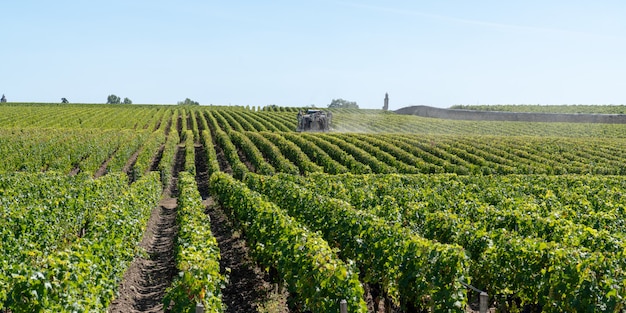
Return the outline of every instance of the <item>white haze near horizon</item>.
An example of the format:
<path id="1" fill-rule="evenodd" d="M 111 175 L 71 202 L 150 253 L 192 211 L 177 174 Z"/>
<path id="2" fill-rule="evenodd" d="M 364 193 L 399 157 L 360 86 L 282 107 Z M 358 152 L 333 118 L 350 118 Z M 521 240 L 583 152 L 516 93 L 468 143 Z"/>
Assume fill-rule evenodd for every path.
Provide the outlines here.
<path id="1" fill-rule="evenodd" d="M 332 99 L 341 98 L 358 103 L 361 108 L 382 109 L 384 94 L 389 92 L 391 110 L 412 105 L 447 107 L 459 104 L 624 104 L 623 80 L 626 64 L 623 60 L 626 50 L 626 3 L 619 1 L 446 1 L 424 3 L 411 1 L 228 1 L 76 1 L 23 0 L 0 3 L 2 15 L 0 92 L 13 102 L 60 102 L 62 96 L 75 103 L 103 103 L 109 94 L 130 98 L 134 103 L 173 104 L 186 98 L 205 104 L 265 106 L 271 104 L 282 106 L 327 106 Z"/>

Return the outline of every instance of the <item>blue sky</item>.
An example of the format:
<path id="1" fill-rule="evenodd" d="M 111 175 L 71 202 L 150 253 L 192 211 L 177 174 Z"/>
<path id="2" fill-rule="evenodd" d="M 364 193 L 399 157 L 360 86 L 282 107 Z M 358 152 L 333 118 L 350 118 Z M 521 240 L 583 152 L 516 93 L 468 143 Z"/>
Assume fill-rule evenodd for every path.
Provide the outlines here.
<path id="1" fill-rule="evenodd" d="M 323 108 L 336 98 L 355 101 L 363 108 L 381 108 L 385 92 L 389 93 L 391 110 L 411 105 L 446 107 L 457 104 L 626 104 L 626 2 L 620 1 L 358 1 L 180 1 L 144 0 L 46 1 L 3 1 L 0 5 L 1 22 L 0 35 L 0 91 L 12 102 L 59 102 L 63 96 L 73 102 L 102 103 L 110 93 L 129 98 L 135 103 L 170 104 L 190 98 L 203 104 L 306 106 L 313 104 Z"/>

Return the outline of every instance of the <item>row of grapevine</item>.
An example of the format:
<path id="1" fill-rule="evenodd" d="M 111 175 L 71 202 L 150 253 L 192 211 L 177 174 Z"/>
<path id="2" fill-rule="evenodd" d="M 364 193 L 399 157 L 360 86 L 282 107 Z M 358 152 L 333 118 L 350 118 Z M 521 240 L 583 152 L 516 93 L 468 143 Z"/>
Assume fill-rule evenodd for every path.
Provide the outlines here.
<path id="1" fill-rule="evenodd" d="M 398 225 L 388 224 L 385 220 L 368 213 L 356 209 L 346 202 L 317 194 L 279 177 L 267 177 L 250 174 L 245 179 L 250 188 L 262 193 L 300 222 L 321 233 L 330 244 L 341 249 L 343 258 L 355 260 L 363 275 L 364 282 L 380 286 L 390 296 L 404 308 L 428 308 L 432 310 L 445 310 L 461 312 L 466 302 L 465 294 L 459 282 L 467 278 L 466 254 L 459 246 L 442 244 L 427 240 L 411 233 Z"/>
<path id="2" fill-rule="evenodd" d="M 201 144 L 205 147 L 207 164 L 208 170 L 208 174 L 209 176 L 214 173 L 220 171 L 219 163 L 212 139 L 210 134 L 208 130 L 204 130 L 201 134 Z"/>
<path id="3" fill-rule="evenodd" d="M 232 112 L 238 117 L 238 121 L 246 125 L 245 130 L 250 131 L 269 131 L 267 130 L 275 131 L 279 130 L 272 124 L 263 119 L 257 114 L 245 114 L 241 112 Z"/>
<path id="4" fill-rule="evenodd" d="M 619 311 L 625 307 L 626 255 L 624 184 L 618 175 L 626 174 L 625 126 L 496 122 L 443 121 L 374 111 L 334 111 L 334 129 L 359 133 L 295 133 L 295 111 L 271 109 L 257 112 L 238 108 L 216 107 L 110 107 L 25 105 L 21 116 L 16 105 L 0 105 L 0 173 L 29 172 L 47 179 L 34 178 L 21 189 L 0 180 L 0 205 L 4 206 L 1 234 L 4 238 L 0 277 L 0 307 L 17 312 L 35 308 L 69 309 L 55 288 L 84 289 L 85 298 L 75 306 L 95 310 L 106 306 L 114 282 L 106 277 L 98 288 L 72 279 L 85 279 L 84 268 L 69 266 L 85 253 L 106 257 L 105 261 L 84 257 L 90 265 L 121 258 L 117 251 L 101 251 L 81 245 L 103 230 L 99 224 L 117 227 L 104 212 L 112 208 L 124 218 L 135 219 L 110 201 L 137 201 L 128 196 L 128 183 L 121 172 L 133 153 L 138 153 L 131 180 L 141 179 L 131 186 L 152 188 L 159 175 L 147 171 L 163 149 L 159 170 L 164 185 L 170 182 L 176 152 L 185 146 L 185 166 L 181 188 L 198 189 L 189 181 L 195 173 L 195 144 L 204 145 L 210 173 L 214 175 L 214 193 L 220 192 L 246 232 L 260 232 L 251 240 L 255 252 L 271 267 L 283 269 L 282 278 L 295 285 L 291 291 L 308 308 L 336 310 L 336 301 L 346 294 L 355 299 L 350 306 L 360 311 L 357 267 L 363 282 L 380 288 L 403 308 L 459 311 L 467 301 L 459 281 L 470 282 L 492 294 L 505 295 L 547 311 Z M 317 254 L 293 250 L 303 237 L 313 240 L 296 247 L 310 251 L 338 248 L 339 254 L 321 252 L 324 261 L 351 273 L 342 294 L 315 295 L 312 282 L 299 279 L 319 270 Z M 211 299 L 208 280 L 191 274 L 182 277 L 170 298 L 178 304 L 184 295 L 198 300 Z M 215 252 L 202 214 L 195 214 L 190 222 L 203 235 L 191 234 L 182 237 L 180 247 L 204 246 L 209 256 Z M 179 261 L 182 269 L 202 261 L 197 250 L 180 249 Z M 106 162 L 109 175 L 91 182 L 90 177 Z M 276 232 L 270 235 L 262 222 L 297 239 L 274 243 L 287 237 Z M 215 262 L 194 267 L 215 274 Z M 109 265 L 114 269 L 101 275 L 117 276 L 123 265 Z M 198 211 L 197 195 L 183 206 Z M 246 183 L 246 187 L 220 172 L 220 168 Z M 107 242 L 107 246 L 128 248 L 131 243 Z M 324 277 L 316 283 L 329 284 L 339 279 Z M 50 270 L 39 271 L 40 262 L 50 262 Z M 67 279 L 57 269 L 78 273 Z M 79 299 L 78 292 L 71 291 L 67 299 Z M 493 174 L 521 174 L 525 176 L 502 176 Z M 252 221 L 253 214 L 259 214 L 260 221 Z M 81 172 L 73 177 L 64 177 L 75 171 Z M 51 191 L 68 193 L 51 196 Z"/>
<path id="5" fill-rule="evenodd" d="M 132 154 L 142 146 L 149 133 L 124 130 L 110 130 L 106 131 L 90 130 L 32 129 L 0 129 L 0 157 L 4 160 L 0 164 L 0 172 L 24 171 L 28 172 L 57 171 L 69 173 L 73 170 L 94 174 L 99 167 L 110 158 L 112 159 L 108 166 L 111 171 L 120 171 Z M 24 151 L 29 151 L 25 155 Z"/>
<path id="6" fill-rule="evenodd" d="M 380 136 L 372 136 L 356 134 L 352 136 L 343 136 L 348 140 L 355 142 L 354 140 L 360 140 L 362 145 L 368 152 L 372 153 L 383 160 L 387 163 L 397 168 L 400 173 L 432 173 L 441 172 L 443 169 L 436 164 L 430 163 L 427 157 L 423 158 L 418 154 L 417 155 L 400 147 L 398 144 L 394 144 L 390 139 Z"/>
<path id="7" fill-rule="evenodd" d="M 151 170 L 153 163 L 158 155 L 160 150 L 165 143 L 166 139 L 164 132 L 165 131 L 159 130 L 153 132 L 145 142 L 139 152 L 135 163 L 130 171 L 129 175 L 131 175 L 133 180 L 136 180 Z"/>
<path id="8" fill-rule="evenodd" d="M 242 133 L 234 131 L 229 133 L 229 136 L 232 141 L 237 147 L 240 150 L 245 154 L 246 158 L 254 167 L 254 171 L 258 173 L 267 175 L 271 175 L 275 173 L 274 167 L 265 160 L 263 155 L 252 141 Z"/>
<path id="9" fill-rule="evenodd" d="M 131 106 L 113 105 L 109 106 L 97 105 L 58 105 L 36 104 L 32 105 L 12 104 L 0 106 L 0 125 L 4 128 L 18 127 L 23 128 L 77 128 L 88 129 L 92 128 L 107 129 L 129 129 L 154 131 L 155 116 L 164 109 L 159 107 L 151 106 Z"/>
<path id="10" fill-rule="evenodd" d="M 169 186 L 172 175 L 172 171 L 175 164 L 175 159 L 177 151 L 178 146 L 180 142 L 180 138 L 179 134 L 177 130 L 176 116 L 171 117 L 175 120 L 170 123 L 170 128 L 167 132 L 168 134 L 163 151 L 161 158 L 157 167 L 160 174 L 161 180 L 164 187 Z"/>
<path id="11" fill-rule="evenodd" d="M 255 113 L 251 112 L 228 110 L 221 110 L 219 111 L 211 111 L 219 121 L 222 130 L 227 131 L 234 130 L 242 132 L 245 131 L 281 131 L 290 132 L 295 130 L 295 115 L 285 115 L 280 113 L 268 112 L 259 112 Z"/>
<path id="12" fill-rule="evenodd" d="M 626 239 L 623 232 L 625 204 L 621 198 L 621 190 L 626 187 L 622 179 L 606 177 L 510 176 L 487 179 L 483 177 L 429 176 L 341 176 L 315 175 L 305 179 L 284 175 L 279 179 L 298 181 L 314 192 L 345 200 L 392 223 L 402 225 L 425 237 L 442 242 L 461 244 L 471 257 L 470 270 L 473 283 L 493 294 L 515 294 L 524 304 L 538 304 L 547 312 L 579 311 L 591 308 L 598 311 L 612 312 L 626 305 L 618 296 L 625 291 L 621 284 L 626 278 L 626 265 L 623 261 Z"/>
<path id="13" fill-rule="evenodd" d="M 372 171 L 371 167 L 356 160 L 353 155 L 343 150 L 339 147 L 332 143 L 317 135 L 311 134 L 302 134 L 301 136 L 309 143 L 315 144 L 327 154 L 335 160 L 340 163 L 348 169 L 351 173 L 360 174 L 367 173 L 371 173 Z"/>
<path id="14" fill-rule="evenodd" d="M 284 136 L 278 133 L 265 132 L 260 134 L 268 140 L 279 150 L 282 155 L 296 165 L 300 174 L 322 172 L 324 168 L 311 161 L 311 159 L 292 141 L 287 140 Z M 268 147 L 268 149 L 276 150 L 272 147 Z M 280 157 L 276 155 L 275 159 L 280 159 Z M 282 171 L 286 173 L 290 171 Z"/>
<path id="15" fill-rule="evenodd" d="M 342 140 L 349 149 L 359 149 L 356 151 L 361 151 L 362 160 L 371 164 L 370 167 L 377 169 L 376 172 L 394 173 L 398 172 L 405 173 L 420 173 L 420 170 L 412 165 L 403 162 L 390 153 L 387 152 L 375 145 L 368 142 L 366 138 L 369 138 L 370 136 L 359 137 L 358 135 L 352 136 L 343 134 L 345 135 L 338 135 L 337 138 Z M 354 148 L 348 147 L 354 144 Z M 424 162 L 418 161 L 418 165 Z"/>
<path id="16" fill-rule="evenodd" d="M 113 177 L 92 182 L 87 179 L 87 175 L 81 174 L 69 178 L 59 173 L 49 173 L 13 173 L 3 175 L 0 179 L 1 204 L 3 215 L 2 223 L 3 241 L 2 250 L 6 260 L 14 259 L 20 260 L 19 255 L 31 249 L 45 253 L 56 250 L 73 241 L 87 223 L 87 216 L 91 216 L 95 208 L 102 206 L 105 199 L 100 193 L 110 192 L 115 193 L 121 192 L 124 187 L 123 181 Z M 66 223 L 56 223 L 65 218 Z M 88 186 L 91 192 L 84 190 Z M 67 207 L 71 209 L 66 212 Z M 78 207 L 82 210 L 74 209 Z M 103 190 L 104 185 L 107 189 Z"/>
<path id="17" fill-rule="evenodd" d="M 297 124 L 297 120 L 294 116 L 294 114 L 281 114 L 263 113 L 259 113 L 259 117 L 273 124 L 279 131 L 288 132 L 293 132 L 296 128 Z"/>
<path id="18" fill-rule="evenodd" d="M 213 140 L 211 133 L 211 129 L 208 124 L 206 117 L 200 112 L 196 112 L 196 119 L 198 120 L 199 130 L 200 130 L 199 137 L 200 144 L 205 148 L 205 156 L 207 164 L 208 176 L 212 175 L 211 174 L 220 170 L 219 163 L 214 145 Z"/>
<path id="19" fill-rule="evenodd" d="M 240 124 L 244 131 L 248 130 L 257 131 L 266 130 L 266 127 L 262 124 L 256 119 L 257 115 L 251 114 L 252 115 L 245 114 L 241 112 L 228 112 L 229 115 Z"/>
<path id="20" fill-rule="evenodd" d="M 184 108 L 173 108 L 171 109 L 172 113 L 171 115 L 173 126 L 172 124 L 172 129 L 178 131 L 180 137 L 184 136 L 185 129 L 186 131 L 187 129 L 186 125 L 186 121 L 187 120 L 183 121 Z"/>
<path id="21" fill-rule="evenodd" d="M 36 174 L 17 173 L 1 179 L 3 183 L 10 182 L 10 186 L 6 185 L 0 191 L 3 218 L 1 224 L 3 243 L 0 247 L 3 256 L 0 266 L 0 309 L 7 309 L 13 312 L 72 312 L 103 311 L 113 299 L 123 274 L 135 255 L 151 210 L 158 202 L 161 192 L 158 174 L 154 173 L 145 176 L 128 187 L 125 174 L 111 174 L 95 181 L 85 175 L 70 176 L 52 173 Z"/>
<path id="22" fill-rule="evenodd" d="M 225 132 L 229 132 L 236 129 L 237 125 L 233 126 L 230 124 L 228 122 L 223 116 L 222 113 L 225 113 L 221 111 L 211 111 L 213 112 L 208 112 L 217 122 L 219 126 L 218 127 Z M 241 129 L 240 126 L 239 129 Z"/>
<path id="23" fill-rule="evenodd" d="M 234 176 L 239 179 L 243 177 L 245 173 L 249 172 L 248 168 L 241 160 L 236 147 L 232 142 L 229 136 L 226 132 L 220 130 L 216 130 L 215 137 L 216 143 L 220 148 L 223 152 L 224 156 L 226 160 L 229 164 L 231 169 Z"/>
<path id="24" fill-rule="evenodd" d="M 425 137 L 410 135 L 403 135 L 401 136 L 385 136 L 384 138 L 410 152 L 441 167 L 444 172 L 461 174 L 464 175 L 472 173 L 478 174 L 473 164 L 462 158 L 448 151 L 440 142 L 443 137 Z"/>
<path id="25" fill-rule="evenodd" d="M 220 253 L 217 241 L 211 232 L 209 216 L 204 213 L 204 207 L 193 175 L 187 172 L 181 172 L 178 181 L 179 190 L 177 216 L 179 228 L 176 245 L 176 262 L 179 273 L 168 290 L 164 298 L 164 304 L 176 312 L 194 312 L 197 303 L 201 303 L 206 312 L 223 312 L 224 308 L 221 298 L 221 286 L 226 282 L 226 278 L 220 274 Z"/>
<path id="26" fill-rule="evenodd" d="M 260 134 L 258 133 L 249 132 L 245 134 L 259 149 L 268 160 L 269 158 L 269 163 L 279 172 L 293 174 L 299 174 L 299 169 L 293 163 L 283 156 L 280 150 L 271 142 Z"/>
<path id="27" fill-rule="evenodd" d="M 226 165 L 234 173 L 235 177 L 243 177 L 244 173 L 248 172 L 248 168 L 241 161 L 237 153 L 237 150 L 228 136 L 225 132 L 221 130 L 220 126 L 217 120 L 211 112 L 205 112 L 202 120 L 206 122 L 207 128 L 207 133 L 204 137 L 205 144 L 204 145 L 210 155 L 207 155 L 209 163 L 209 170 L 214 171 L 220 167 L 219 161 L 217 164 L 219 166 L 214 168 L 215 164 L 211 162 L 213 156 L 210 151 L 212 151 L 211 147 L 216 147 L 223 154 L 226 164 L 220 165 L 226 168 Z M 216 155 L 215 156 L 217 159 L 217 151 L 215 151 Z M 211 139 L 211 143 L 209 145 L 209 139 Z"/>
<path id="28" fill-rule="evenodd" d="M 9 104 L 0 106 L 0 128 L 36 128 L 127 129 L 152 131 L 168 119 L 171 112 L 179 111 L 185 118 L 186 129 L 194 131 L 194 139 L 198 139 L 197 121 L 193 117 L 195 112 L 215 114 L 219 120 L 222 130 L 295 132 L 297 108 L 279 111 L 251 111 L 236 107 L 210 106 L 189 106 L 91 105 Z M 596 138 L 606 137 L 617 138 L 624 138 L 626 126 L 618 124 L 550 123 L 537 123 L 486 121 L 460 121 L 425 118 L 407 115 L 399 115 L 378 110 L 333 110 L 333 129 L 338 132 L 361 133 L 415 133 L 433 135 L 472 135 L 573 137 Z"/>
<path id="29" fill-rule="evenodd" d="M 231 129 L 240 132 L 242 132 L 246 129 L 240 124 L 243 123 L 246 125 L 250 125 L 247 123 L 247 121 L 234 118 L 228 111 L 220 111 L 218 115 L 222 116 L 224 119 L 224 123 L 229 124 Z"/>
<path id="30" fill-rule="evenodd" d="M 361 133 L 414 133 L 433 135 L 480 135 L 503 136 L 534 136 L 586 138 L 593 137 L 599 137 L 624 138 L 624 131 L 625 125 L 619 124 L 557 123 L 538 123 L 495 121 L 468 121 L 448 120 L 420 117 L 408 115 L 382 114 L 362 112 L 348 113 L 337 112 L 333 114 L 333 129 L 338 132 Z"/>
<path id="31" fill-rule="evenodd" d="M 358 279 L 358 273 L 352 265 L 339 260 L 327 242 L 316 233 L 309 231 L 272 203 L 265 201 L 261 195 L 250 191 L 246 186 L 221 172 L 212 174 L 210 183 L 214 197 L 229 210 L 231 215 L 243 229 L 256 260 L 265 266 L 276 268 L 289 289 L 305 310 L 316 312 L 336 312 L 342 299 L 347 300 L 350 312 L 367 312 L 363 294 L 363 289 Z"/>
<path id="32" fill-rule="evenodd" d="M 270 106 L 265 106 L 260 109 L 261 111 L 276 112 L 297 112 L 297 108 L 289 107 L 285 107 L 273 105 L 268 105 Z"/>
<path id="33" fill-rule="evenodd" d="M 193 137 L 195 142 L 197 142 L 199 141 L 200 133 L 199 135 L 200 129 L 198 124 L 198 120 L 197 120 L 195 115 L 196 115 L 194 111 L 190 111 L 188 115 L 188 119 L 191 121 L 191 130 L 193 133 Z"/>
<path id="34" fill-rule="evenodd" d="M 122 171 L 129 161 L 129 160 L 134 153 L 138 153 L 144 145 L 148 139 L 150 135 L 146 132 L 135 132 L 135 135 L 125 142 L 119 144 L 112 155 L 109 156 L 109 160 L 106 167 L 106 172 L 118 172 Z"/>
<path id="35" fill-rule="evenodd" d="M 372 172 L 379 173 L 393 173 L 398 172 L 396 168 L 390 166 L 361 148 L 357 146 L 352 143 L 344 141 L 344 138 L 348 139 L 348 136 L 340 136 L 320 135 L 321 138 L 335 146 L 344 151 L 355 158 L 355 160 L 365 165 L 370 168 Z"/>
<path id="36" fill-rule="evenodd" d="M 350 170 L 342 164 L 336 161 L 323 149 L 312 143 L 312 141 L 298 134 L 284 133 L 284 138 L 293 143 L 301 150 L 303 154 L 317 165 L 322 168 L 324 172 L 332 174 L 346 173 Z M 299 155 L 300 153 L 292 153 L 292 155 Z M 300 158 L 304 158 L 302 155 Z M 310 164 L 308 167 L 312 167 Z"/>
<path id="37" fill-rule="evenodd" d="M 574 148 L 581 145 L 580 140 L 560 138 L 558 146 L 551 143 L 558 139 L 545 138 L 511 138 L 499 140 L 493 137 L 466 137 L 399 135 L 331 134 L 307 134 L 264 132 L 258 133 L 252 132 L 222 131 L 218 121 L 213 119 L 214 126 L 208 128 L 217 130 L 216 138 L 220 138 L 219 146 L 227 152 L 228 161 L 249 163 L 253 172 L 270 175 L 276 172 L 305 174 L 322 170 L 331 174 L 350 172 L 355 174 L 376 173 L 455 173 L 463 175 L 474 174 L 585 174 L 620 175 L 626 173 L 625 158 L 626 150 L 619 144 L 620 140 L 589 139 L 585 141 L 589 148 Z M 233 149 L 221 146 L 226 137 L 235 144 Z M 563 152 L 553 151 L 560 148 Z"/>
<path id="38" fill-rule="evenodd" d="M 550 174 L 561 174 L 570 173 L 585 174 L 620 175 L 626 173 L 623 156 L 626 152 L 617 140 L 591 139 L 583 141 L 573 139 L 558 138 L 559 144 L 551 144 L 556 139 L 526 138 L 517 138 L 499 139 L 491 137 L 468 137 L 454 138 L 447 136 L 384 135 L 332 134 L 299 134 L 308 141 L 299 145 L 302 151 L 307 150 L 307 155 L 319 155 L 314 148 L 305 145 L 315 145 L 335 160 L 348 168 L 354 173 L 392 173 L 396 172 L 407 173 L 425 173 L 448 172 L 460 174 L 525 174 L 529 173 Z M 284 136 L 297 143 L 294 135 Z M 516 147 L 515 151 L 507 152 L 511 147 Z M 488 139 L 489 144 L 482 143 Z"/>
<path id="39" fill-rule="evenodd" d="M 184 170 L 192 175 L 196 175 L 195 158 L 195 149 L 194 136 L 192 130 L 187 130 L 185 133 L 185 163 Z"/>
<path id="40" fill-rule="evenodd" d="M 312 175 L 304 184 L 317 192 L 346 200 L 359 208 L 376 208 L 392 211 L 402 209 L 400 216 L 409 221 L 417 215 L 406 210 L 427 210 L 431 212 L 450 211 L 487 229 L 505 228 L 524 236 L 535 237 L 573 247 L 586 247 L 593 251 L 604 252 L 618 252 L 626 247 L 626 237 L 623 233 L 624 218 L 620 218 L 626 207 L 621 198 L 621 190 L 626 187 L 618 177 L 556 176 L 510 176 L 486 178 L 462 177 L 444 175 L 432 176 L 399 176 L 335 177 Z M 291 176 L 282 176 L 291 180 Z"/>

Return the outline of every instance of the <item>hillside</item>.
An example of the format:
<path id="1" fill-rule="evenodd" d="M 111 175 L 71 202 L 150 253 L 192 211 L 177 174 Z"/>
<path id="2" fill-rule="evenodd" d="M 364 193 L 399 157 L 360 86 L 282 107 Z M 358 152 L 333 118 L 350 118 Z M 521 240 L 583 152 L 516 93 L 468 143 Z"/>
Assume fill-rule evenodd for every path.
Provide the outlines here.
<path id="1" fill-rule="evenodd" d="M 484 111 L 518 112 L 534 113 L 555 113 L 578 114 L 626 114 L 626 105 L 537 105 L 521 104 L 519 105 L 456 105 L 449 108 L 452 109 L 473 110 Z"/>
<path id="2" fill-rule="evenodd" d="M 552 123 L 444 120 L 372 110 L 333 110 L 332 133 L 296 133 L 296 109 L 200 106 L 4 104 L 0 106 L 0 192 L 2 237 L 0 272 L 0 308 L 12 312 L 47 311 L 136 311 L 193 310 L 199 302 L 210 312 L 253 312 L 274 303 L 291 312 L 336 312 L 344 299 L 350 312 L 403 312 L 432 311 L 465 312 L 477 310 L 478 294 L 473 287 L 489 293 L 489 305 L 506 312 L 519 309 L 550 312 L 617 311 L 626 306 L 626 235 L 623 230 L 625 218 L 626 124 Z"/>

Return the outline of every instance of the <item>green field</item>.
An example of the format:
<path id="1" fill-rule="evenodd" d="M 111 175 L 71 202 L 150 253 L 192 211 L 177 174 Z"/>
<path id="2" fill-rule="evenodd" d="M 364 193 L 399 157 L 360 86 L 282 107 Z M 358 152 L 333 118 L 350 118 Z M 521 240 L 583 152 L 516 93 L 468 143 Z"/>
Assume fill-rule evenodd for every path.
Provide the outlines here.
<path id="1" fill-rule="evenodd" d="M 140 251 L 138 245 L 151 212 L 172 182 L 178 184 L 179 239 L 176 260 L 181 273 L 167 297 L 181 310 L 202 302 L 209 311 L 221 312 L 220 285 L 228 283 L 218 270 L 219 252 L 203 210 L 198 182 L 208 183 L 208 192 L 222 206 L 245 239 L 255 261 L 264 268 L 277 272 L 298 307 L 316 312 L 338 311 L 339 301 L 347 299 L 349 312 L 367 312 L 365 290 L 379 290 L 388 305 L 404 311 L 464 312 L 477 298 L 465 283 L 487 292 L 494 307 L 511 312 L 518 308 L 546 312 L 620 312 L 626 308 L 626 125 L 610 124 L 450 121 L 395 114 L 378 110 L 333 110 L 333 131 L 326 133 L 295 133 L 297 108 L 278 108 L 199 106 L 0 104 L 0 235 L 0 312 L 104 312 L 118 293 L 118 286 L 131 261 Z M 593 113 L 620 113 L 605 105 Z M 590 110 L 586 108 L 560 108 L 559 113 Z M 542 108 L 523 109 L 541 113 Z"/>

